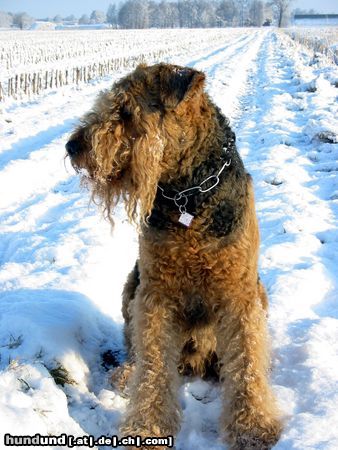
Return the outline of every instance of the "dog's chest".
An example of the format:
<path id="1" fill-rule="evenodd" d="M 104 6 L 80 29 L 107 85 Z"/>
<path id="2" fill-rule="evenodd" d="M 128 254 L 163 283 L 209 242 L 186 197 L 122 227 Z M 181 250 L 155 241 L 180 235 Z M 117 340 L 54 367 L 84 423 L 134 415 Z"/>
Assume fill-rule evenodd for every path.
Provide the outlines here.
<path id="1" fill-rule="evenodd" d="M 155 203 L 154 208 L 147 220 L 148 224 L 154 229 L 162 231 L 174 231 L 178 229 L 183 229 L 193 227 L 202 214 L 204 219 L 202 224 L 204 233 L 211 236 L 219 238 L 229 235 L 236 227 L 239 220 L 235 205 L 231 202 L 223 199 L 218 205 L 211 207 L 205 212 L 202 207 L 199 208 L 193 205 L 187 209 L 187 213 L 182 214 L 176 206 L 168 203 L 159 198 Z"/>
<path id="2" fill-rule="evenodd" d="M 187 326 L 191 327 L 204 325 L 208 323 L 210 319 L 209 314 L 209 310 L 204 299 L 201 295 L 194 293 L 186 293 L 183 302 L 181 306 L 180 315 L 183 320 Z"/>

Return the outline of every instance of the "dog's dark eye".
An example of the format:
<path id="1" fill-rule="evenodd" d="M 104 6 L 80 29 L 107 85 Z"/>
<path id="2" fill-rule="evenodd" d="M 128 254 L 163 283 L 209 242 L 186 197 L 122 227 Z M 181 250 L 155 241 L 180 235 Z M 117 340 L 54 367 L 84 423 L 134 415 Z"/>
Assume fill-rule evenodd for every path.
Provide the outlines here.
<path id="1" fill-rule="evenodd" d="M 151 112 L 164 112 L 164 108 L 163 105 L 157 102 L 153 102 L 148 105 L 150 109 Z"/>
<path id="2" fill-rule="evenodd" d="M 125 106 L 122 106 L 120 110 L 120 116 L 122 120 L 130 120 L 132 118 L 132 114 L 130 110 Z"/>

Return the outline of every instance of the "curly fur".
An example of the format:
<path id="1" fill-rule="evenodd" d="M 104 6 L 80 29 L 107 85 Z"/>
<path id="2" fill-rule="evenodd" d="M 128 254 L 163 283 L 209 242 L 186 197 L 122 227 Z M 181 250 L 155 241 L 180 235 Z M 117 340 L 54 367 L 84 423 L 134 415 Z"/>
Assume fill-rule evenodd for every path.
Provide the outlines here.
<path id="1" fill-rule="evenodd" d="M 162 436 L 176 433 L 179 428 L 181 413 L 178 397 L 179 374 L 218 378 L 222 385 L 223 407 L 221 430 L 232 449 L 270 449 L 277 441 L 281 432 L 281 424 L 275 400 L 269 384 L 269 348 L 266 322 L 267 296 L 257 270 L 259 238 L 251 176 L 247 174 L 236 148 L 235 138 L 228 121 L 204 91 L 204 74 L 193 69 L 164 64 L 141 66 L 100 95 L 91 112 L 85 115 L 79 127 L 74 131 L 67 146 L 73 165 L 92 190 L 93 198 L 104 207 L 106 216 L 111 220 L 117 201 L 123 200 L 130 220 L 140 225 L 140 256 L 125 285 L 122 310 L 125 321 L 125 340 L 129 356 L 127 362 L 114 374 L 114 384 L 130 392 L 130 403 L 121 427 L 123 435 Z M 210 176 L 216 174 L 229 158 L 232 163 L 222 171 L 217 188 L 188 197 L 186 208 L 195 217 L 188 228 L 179 223 L 180 212 L 173 201 L 163 196 L 163 190 L 169 197 L 180 191 L 200 184 Z"/>

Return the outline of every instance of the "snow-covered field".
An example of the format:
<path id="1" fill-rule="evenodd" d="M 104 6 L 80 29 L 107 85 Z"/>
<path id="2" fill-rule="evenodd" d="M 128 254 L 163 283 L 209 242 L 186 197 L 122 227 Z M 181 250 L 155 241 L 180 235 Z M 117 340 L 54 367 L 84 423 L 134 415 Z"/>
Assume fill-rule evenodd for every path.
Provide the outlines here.
<path id="1" fill-rule="evenodd" d="M 127 222 L 122 208 L 117 212 L 114 234 L 89 202 L 88 193 L 80 188 L 78 179 L 64 157 L 64 147 L 68 134 L 80 115 L 89 108 L 99 90 L 112 84 L 112 77 L 76 89 L 68 86 L 25 103 L 13 103 L 0 107 L 0 448 L 5 433 L 31 435 L 91 434 L 97 436 L 116 433 L 119 421 L 128 402 L 109 386 L 109 376 L 112 362 L 123 359 L 121 304 L 121 290 L 126 276 L 137 256 L 137 234 Z M 212 42 L 201 51 L 182 53 L 170 61 L 190 65 L 207 72 L 209 93 L 229 117 L 237 135 L 239 150 L 254 179 L 262 239 L 260 265 L 262 278 L 268 289 L 271 304 L 269 319 L 273 353 L 272 382 L 285 417 L 285 430 L 276 450 L 337 450 L 338 446 L 338 176 L 338 68 L 319 58 L 314 62 L 311 54 L 284 34 L 265 29 L 246 31 L 219 45 Z M 219 450 L 224 448 L 217 432 L 220 406 L 218 385 L 187 379 L 182 385 L 180 395 L 185 417 L 176 444 L 177 450 Z"/>
<path id="2" fill-rule="evenodd" d="M 143 62 L 153 63 L 159 60 L 176 59 L 181 56 L 203 54 L 210 49 L 211 45 L 216 49 L 228 44 L 235 38 L 246 35 L 248 30 L 241 28 L 223 28 L 219 29 L 212 28 L 202 30 L 171 29 L 161 30 L 155 29 L 143 30 L 141 35 L 139 31 L 131 30 L 91 30 L 91 32 L 81 30 L 63 31 L 0 31 L 0 101 L 23 100 L 32 99 L 36 96 L 36 92 L 50 90 L 63 85 L 80 84 L 102 76 L 109 75 L 119 69 L 131 70 Z"/>
<path id="3" fill-rule="evenodd" d="M 327 56 L 329 60 L 337 64 L 338 64 L 338 19 L 336 26 L 321 26 L 323 27 L 316 26 L 300 27 L 300 26 L 284 29 L 294 40 L 299 42 L 314 52 L 314 57 L 316 57 L 316 53 L 321 53 Z"/>

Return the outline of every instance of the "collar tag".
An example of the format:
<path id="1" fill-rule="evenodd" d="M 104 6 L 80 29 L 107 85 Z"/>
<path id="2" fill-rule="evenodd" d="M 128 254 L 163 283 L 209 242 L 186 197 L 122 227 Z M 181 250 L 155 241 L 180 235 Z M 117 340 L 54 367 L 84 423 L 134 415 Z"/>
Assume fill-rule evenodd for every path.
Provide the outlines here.
<path id="1" fill-rule="evenodd" d="M 192 221 L 194 217 L 194 216 L 186 212 L 182 212 L 180 216 L 178 222 L 188 227 L 190 226 Z"/>

